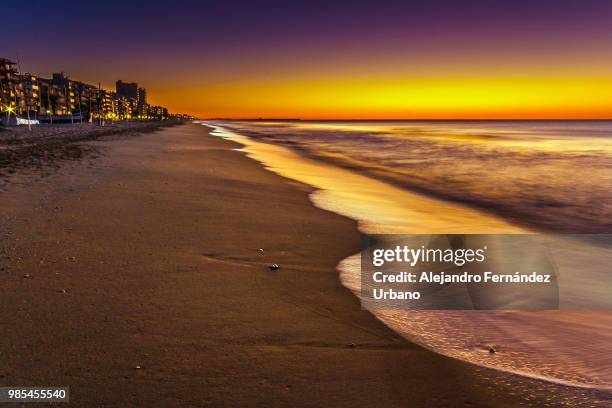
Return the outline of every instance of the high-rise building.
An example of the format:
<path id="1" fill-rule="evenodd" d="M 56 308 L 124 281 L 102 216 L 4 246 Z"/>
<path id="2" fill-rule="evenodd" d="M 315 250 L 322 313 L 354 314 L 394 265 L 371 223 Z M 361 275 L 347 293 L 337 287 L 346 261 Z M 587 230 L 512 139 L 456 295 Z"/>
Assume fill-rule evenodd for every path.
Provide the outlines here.
<path id="1" fill-rule="evenodd" d="M 74 91 L 76 98 L 76 109 L 75 114 L 78 115 L 81 121 L 87 121 L 97 110 L 97 96 L 98 90 L 95 86 L 75 81 L 74 84 Z"/>
<path id="2" fill-rule="evenodd" d="M 117 115 L 117 105 L 115 101 L 115 93 L 109 92 L 110 91 L 101 90 L 99 93 L 100 113 L 102 118 L 109 119 L 114 119 Z"/>
<path id="3" fill-rule="evenodd" d="M 138 83 L 126 83 L 121 80 L 117 80 L 116 83 L 116 91 L 117 95 L 124 97 L 128 99 L 137 100 L 138 98 Z"/>
<path id="4" fill-rule="evenodd" d="M 62 72 L 60 73 L 53 73 L 51 81 L 52 85 L 56 88 L 57 100 L 57 104 L 55 107 L 55 113 L 58 115 L 73 115 L 77 108 L 77 96 L 75 92 L 75 82 L 71 80 Z"/>
<path id="5" fill-rule="evenodd" d="M 141 103 L 146 104 L 146 89 L 141 87 L 139 88 L 138 89 L 137 96 L 137 100 Z"/>
<path id="6" fill-rule="evenodd" d="M 169 117 L 168 109 L 161 106 L 149 106 L 149 116 L 156 119 L 163 120 Z"/>
<path id="7" fill-rule="evenodd" d="M 147 115 L 147 108 L 146 93 L 146 89 L 141 87 L 137 89 L 137 113 L 139 117 L 143 117 Z"/>
<path id="8" fill-rule="evenodd" d="M 14 67 L 15 63 L 5 58 L 0 58 L 0 112 L 7 112 L 7 116 L 12 111 L 17 109 L 17 102 L 15 85 L 18 81 L 17 72 Z"/>
<path id="9" fill-rule="evenodd" d="M 41 98 L 39 82 L 37 76 L 27 73 L 18 75 L 18 85 L 15 87 L 17 95 L 17 109 L 20 114 L 31 114 L 35 115 L 40 111 L 41 103 Z"/>
<path id="10" fill-rule="evenodd" d="M 63 85 L 59 85 L 54 83 L 53 79 L 38 78 L 38 80 L 40 91 L 40 115 L 48 116 L 50 117 L 56 115 L 64 115 L 66 110 L 66 99 Z"/>
<path id="11" fill-rule="evenodd" d="M 34 74 L 18 72 L 13 61 L 6 58 L 0 58 L 0 120 L 3 125 L 12 122 L 11 117 L 33 118 L 45 123 L 74 123 L 90 121 L 148 119 L 165 119 L 178 116 L 169 114 L 166 108 L 159 106 L 150 106 L 147 102 L 147 90 L 136 83 L 127 83 L 120 80 L 116 82 L 116 92 L 110 92 L 101 88 L 100 83 L 96 86 L 70 79 L 62 72 L 53 74 L 51 78 L 40 77 Z"/>
<path id="12" fill-rule="evenodd" d="M 129 120 L 134 118 L 134 116 L 137 112 L 137 101 L 133 99 L 124 97 L 114 92 L 113 98 L 115 105 L 116 110 L 117 118 L 121 120 Z"/>

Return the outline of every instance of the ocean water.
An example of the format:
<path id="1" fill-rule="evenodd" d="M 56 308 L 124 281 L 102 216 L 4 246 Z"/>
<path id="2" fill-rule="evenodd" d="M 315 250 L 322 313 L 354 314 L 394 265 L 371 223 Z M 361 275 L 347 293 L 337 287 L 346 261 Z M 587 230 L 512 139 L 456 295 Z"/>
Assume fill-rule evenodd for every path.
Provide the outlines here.
<path id="1" fill-rule="evenodd" d="M 317 188 L 310 198 L 315 205 L 358 220 L 360 229 L 365 233 L 604 233 L 612 233 L 612 122 L 411 122 L 208 122 L 217 135 L 235 140 L 243 144 L 247 153 L 273 171 Z M 612 251 L 608 248 L 594 248 L 591 241 L 559 238 L 555 244 L 557 265 L 562 273 L 564 285 L 561 289 L 570 307 L 563 310 L 537 311 L 427 311 L 381 310 L 373 312 L 379 319 L 405 337 L 439 353 L 480 365 L 585 390 L 609 392 L 612 388 L 612 313 L 608 310 L 569 310 L 573 301 L 588 297 L 592 304 L 610 305 Z M 341 282 L 359 296 L 360 256 L 356 254 L 340 262 L 339 268 Z M 563 402 L 578 407 L 582 393 Z M 487 351 L 490 345 L 499 351 L 493 355 Z M 583 403 L 594 404 L 587 396 Z M 596 249 L 598 261 L 593 258 Z"/>
<path id="2" fill-rule="evenodd" d="M 551 231 L 586 233 L 612 232 L 612 121 L 530 122 L 515 121 L 383 122 L 233 122 L 227 125 L 228 129 L 259 140 L 281 144 L 299 150 L 304 154 L 349 168 L 404 188 L 488 211 L 520 225 Z"/>

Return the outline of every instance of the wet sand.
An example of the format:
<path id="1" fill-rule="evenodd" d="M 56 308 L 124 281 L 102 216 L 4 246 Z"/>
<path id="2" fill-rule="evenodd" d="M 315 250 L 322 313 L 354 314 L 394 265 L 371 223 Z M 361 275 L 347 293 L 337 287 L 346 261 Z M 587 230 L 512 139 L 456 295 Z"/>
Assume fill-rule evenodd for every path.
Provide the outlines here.
<path id="1" fill-rule="evenodd" d="M 597 397 L 583 389 L 610 390 L 610 361 L 603 357 L 609 354 L 612 335 L 609 314 L 599 309 L 609 306 L 609 294 L 604 290 L 611 255 L 588 241 L 580 243 L 558 236 L 550 246 L 555 248 L 555 266 L 562 277 L 559 283 L 561 310 L 526 312 L 516 311 L 488 312 L 442 310 L 430 311 L 372 309 L 373 314 L 400 335 L 438 353 L 482 366 L 574 387 L 576 391 L 570 402 L 597 405 Z M 272 171 L 286 178 L 312 186 L 317 189 L 310 196 L 310 200 L 318 207 L 358 221 L 362 233 L 434 234 L 506 234 L 537 233 L 537 230 L 528 230 L 483 211 L 397 187 L 368 176 L 358 169 L 353 171 L 316 158 L 278 143 L 267 143 L 231 130 L 233 123 L 203 122 L 203 126 L 214 127 L 214 134 L 242 144 L 246 153 Z M 361 297 L 361 253 L 356 253 L 339 264 L 341 283 Z M 567 395 L 553 395 L 551 403 L 568 401 Z M 495 345 L 496 354 L 488 353 L 486 345 Z M 530 385 L 524 382 L 522 392 L 529 393 Z M 575 311 L 587 307 L 586 302 L 595 310 Z M 579 265 L 591 265 L 587 270 Z"/>
<path id="2" fill-rule="evenodd" d="M 34 169 L 13 175 L 9 186 L 0 194 L 3 209 L 0 219 L 0 312 L 2 316 L 0 383 L 4 385 L 70 385 L 71 406 L 310 407 L 337 406 L 484 407 L 554 406 L 549 393 L 564 394 L 565 387 L 554 388 L 443 357 L 407 342 L 359 307 L 358 299 L 341 285 L 335 268 L 340 260 L 358 251 L 360 237 L 354 221 L 314 207 L 308 199 L 309 187 L 279 177 L 235 149 L 240 145 L 208 135 L 205 127 L 189 124 L 134 138 L 88 143 L 102 152 L 101 157 L 66 163 L 58 171 L 41 179 Z M 272 262 L 281 265 L 277 272 L 267 269 Z"/>

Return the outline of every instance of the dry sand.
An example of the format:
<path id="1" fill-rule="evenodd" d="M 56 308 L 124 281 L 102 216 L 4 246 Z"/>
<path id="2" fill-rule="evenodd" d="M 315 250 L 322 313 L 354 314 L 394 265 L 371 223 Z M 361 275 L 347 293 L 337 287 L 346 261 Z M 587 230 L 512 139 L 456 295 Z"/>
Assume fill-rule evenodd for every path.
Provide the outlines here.
<path id="1" fill-rule="evenodd" d="M 2 318 L 0 385 L 70 386 L 71 406 L 164 407 L 486 407 L 553 406 L 538 398 L 537 387 L 548 391 L 535 381 L 532 393 L 517 392 L 515 378 L 443 357 L 405 341 L 359 307 L 359 301 L 339 283 L 335 267 L 340 260 L 358 250 L 360 238 L 353 221 L 314 207 L 307 198 L 309 187 L 284 180 L 235 150 L 237 144 L 208 135 L 205 127 L 188 124 L 134 138 L 91 142 L 103 155 L 68 163 L 44 179 L 34 170 L 12 175 L 10 184 L 1 192 L 0 239 L 0 314 Z M 272 262 L 282 266 L 277 272 L 267 269 Z"/>

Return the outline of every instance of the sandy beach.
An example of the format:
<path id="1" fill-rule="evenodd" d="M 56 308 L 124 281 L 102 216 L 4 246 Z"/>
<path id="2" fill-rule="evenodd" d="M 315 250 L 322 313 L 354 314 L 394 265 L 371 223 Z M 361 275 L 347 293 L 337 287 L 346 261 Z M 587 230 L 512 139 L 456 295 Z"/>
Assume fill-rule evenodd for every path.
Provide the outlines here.
<path id="1" fill-rule="evenodd" d="M 341 260 L 359 251 L 361 240 L 354 221 L 312 206 L 308 196 L 312 188 L 273 174 L 238 150 L 240 145 L 208 134 L 210 128 L 188 123 L 133 137 L 124 136 L 81 141 L 82 147 L 97 153 L 59 162 L 50 170 L 43 166 L 18 166 L 2 180 L 0 227 L 0 312 L 3 317 L 3 334 L 0 338 L 0 383 L 9 386 L 70 386 L 71 406 L 146 407 L 329 407 L 533 407 L 575 406 L 576 393 L 569 388 L 505 374 L 444 357 L 406 341 L 360 307 L 358 299 L 340 283 L 336 267 Z M 277 271 L 269 270 L 271 264 L 281 265 Z"/>

